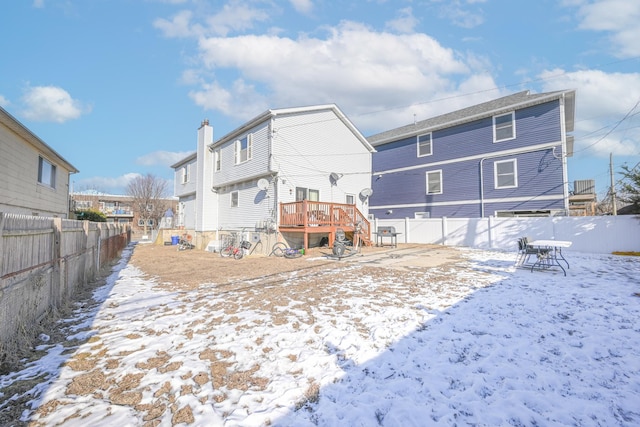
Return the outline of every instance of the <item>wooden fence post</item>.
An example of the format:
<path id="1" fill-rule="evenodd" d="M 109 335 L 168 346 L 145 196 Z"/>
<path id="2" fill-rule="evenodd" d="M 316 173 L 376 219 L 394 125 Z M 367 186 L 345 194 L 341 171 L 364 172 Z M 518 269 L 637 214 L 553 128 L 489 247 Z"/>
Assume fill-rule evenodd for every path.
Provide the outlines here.
<path id="1" fill-rule="evenodd" d="M 52 263 L 53 273 L 51 277 L 51 295 L 55 301 L 52 305 L 56 307 L 60 306 L 62 299 L 62 295 L 61 291 L 64 285 L 66 287 L 66 281 L 64 277 L 64 271 L 65 269 L 61 257 L 62 237 L 63 239 L 62 226 L 62 218 L 52 218 L 53 232 L 53 246 Z"/>

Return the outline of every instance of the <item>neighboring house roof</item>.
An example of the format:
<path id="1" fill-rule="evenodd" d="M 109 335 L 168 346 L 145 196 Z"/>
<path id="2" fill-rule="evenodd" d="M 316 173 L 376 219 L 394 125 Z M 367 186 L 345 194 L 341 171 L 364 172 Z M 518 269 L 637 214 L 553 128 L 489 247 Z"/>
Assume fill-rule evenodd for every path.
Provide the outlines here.
<path id="1" fill-rule="evenodd" d="M 640 214 L 640 205 L 636 204 L 631 204 L 618 209 L 616 213 L 619 215 L 631 215 Z"/>
<path id="2" fill-rule="evenodd" d="M 524 91 L 459 110 L 380 133 L 368 137 L 368 141 L 374 146 L 423 133 L 450 127 L 503 113 L 536 105 L 565 97 L 565 125 L 567 133 L 573 131 L 575 110 L 575 90 L 565 90 L 531 95 L 529 91 Z"/>
<path id="3" fill-rule="evenodd" d="M 18 135 L 24 140 L 32 145 L 41 153 L 45 155 L 57 164 L 72 173 L 78 173 L 79 171 L 59 154 L 10 114 L 0 106 L 0 123 L 7 127 Z"/>
<path id="4" fill-rule="evenodd" d="M 174 169 L 188 163 L 189 162 L 196 159 L 197 157 L 197 152 L 193 152 L 193 153 L 177 162 L 171 165 L 170 167 Z"/>
<path id="5" fill-rule="evenodd" d="M 296 114 L 300 114 L 316 112 L 324 110 L 332 110 L 336 115 L 353 133 L 367 149 L 370 153 L 376 150 L 369 142 L 335 104 L 322 105 L 276 109 L 271 109 L 264 112 L 211 144 L 212 148 L 225 143 L 248 131 L 250 129 L 266 121 L 278 116 Z"/>

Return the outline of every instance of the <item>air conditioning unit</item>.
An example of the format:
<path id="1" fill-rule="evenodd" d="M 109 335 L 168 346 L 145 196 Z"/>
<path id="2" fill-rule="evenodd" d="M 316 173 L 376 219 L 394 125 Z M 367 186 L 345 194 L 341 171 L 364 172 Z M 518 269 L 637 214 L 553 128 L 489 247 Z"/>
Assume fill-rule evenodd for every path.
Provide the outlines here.
<path id="1" fill-rule="evenodd" d="M 574 183 L 574 194 L 595 194 L 595 180 L 575 180 Z"/>

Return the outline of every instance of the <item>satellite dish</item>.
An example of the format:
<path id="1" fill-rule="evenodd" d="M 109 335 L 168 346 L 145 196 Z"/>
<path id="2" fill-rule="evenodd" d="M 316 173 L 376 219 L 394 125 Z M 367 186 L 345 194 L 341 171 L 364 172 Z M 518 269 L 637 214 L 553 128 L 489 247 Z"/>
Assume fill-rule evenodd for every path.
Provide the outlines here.
<path id="1" fill-rule="evenodd" d="M 338 182 L 337 181 L 344 175 L 338 173 L 332 172 L 330 175 L 330 180 L 333 186 L 334 185 Z"/>
<path id="2" fill-rule="evenodd" d="M 373 190 L 370 188 L 366 188 L 362 190 L 361 189 L 360 196 L 363 199 L 365 199 L 369 197 L 373 194 Z"/>
<path id="3" fill-rule="evenodd" d="M 257 186 L 260 190 L 265 191 L 269 188 L 269 181 L 266 179 L 262 178 L 258 180 L 257 185 Z"/>

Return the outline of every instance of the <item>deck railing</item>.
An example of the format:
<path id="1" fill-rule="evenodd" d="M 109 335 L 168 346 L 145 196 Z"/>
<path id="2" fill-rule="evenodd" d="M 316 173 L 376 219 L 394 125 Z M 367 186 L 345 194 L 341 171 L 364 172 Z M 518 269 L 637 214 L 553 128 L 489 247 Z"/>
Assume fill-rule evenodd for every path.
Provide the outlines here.
<path id="1" fill-rule="evenodd" d="M 354 204 L 346 204 L 312 201 L 305 200 L 302 201 L 280 204 L 280 228 L 289 228 L 328 227 L 344 228 L 346 232 L 352 230 L 356 223 L 361 223 L 362 229 L 362 233 L 369 239 L 371 234 L 370 223 L 366 217 L 358 210 Z"/>

